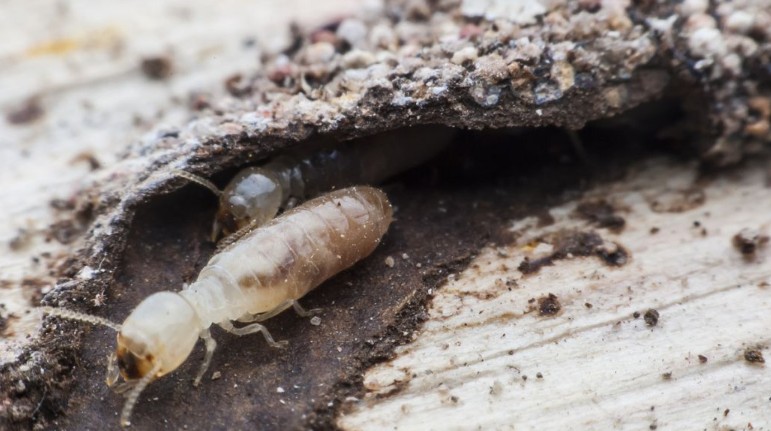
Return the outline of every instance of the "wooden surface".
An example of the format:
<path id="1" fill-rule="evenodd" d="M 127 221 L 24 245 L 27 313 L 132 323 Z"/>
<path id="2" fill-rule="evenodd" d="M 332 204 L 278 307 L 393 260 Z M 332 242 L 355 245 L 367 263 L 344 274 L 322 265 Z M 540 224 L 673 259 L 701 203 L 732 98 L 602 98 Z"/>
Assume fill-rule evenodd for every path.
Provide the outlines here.
<path id="1" fill-rule="evenodd" d="M 748 259 L 734 247 L 732 238 L 745 227 L 768 233 L 771 226 L 771 190 L 767 186 L 767 161 L 759 161 L 733 174 L 697 180 L 696 165 L 682 166 L 660 159 L 636 165 L 624 180 L 588 191 L 579 199 L 549 210 L 554 222 L 541 228 L 536 217 L 512 221 L 513 245 L 485 249 L 464 272 L 436 292 L 429 309 L 430 318 L 413 342 L 399 349 L 395 359 L 371 369 L 364 378 L 367 394 L 363 400 L 350 400 L 351 411 L 337 421 L 344 430 L 396 429 L 401 430 L 490 429 L 544 430 L 587 429 L 721 429 L 771 429 L 771 375 L 764 364 L 747 362 L 745 351 L 756 348 L 768 359 L 771 295 L 771 257 L 767 249 Z M 568 257 L 527 276 L 516 270 L 525 257 L 533 261 L 553 252 L 554 235 L 595 230 L 606 242 L 619 244 L 629 253 L 627 264 L 613 268 L 597 257 Z M 579 203 L 607 201 L 626 222 L 623 231 L 617 234 L 576 217 Z M 562 308 L 554 315 L 540 315 L 539 300 L 554 294 Z M 660 313 L 657 325 L 649 326 L 643 318 L 650 308 Z M 695 203 L 703 192 L 704 203 Z"/>

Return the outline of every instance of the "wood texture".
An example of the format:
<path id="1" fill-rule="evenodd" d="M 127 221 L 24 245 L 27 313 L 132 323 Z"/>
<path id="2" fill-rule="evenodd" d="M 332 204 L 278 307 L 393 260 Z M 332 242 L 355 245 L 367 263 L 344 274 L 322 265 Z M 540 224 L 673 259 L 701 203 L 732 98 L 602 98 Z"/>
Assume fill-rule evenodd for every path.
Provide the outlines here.
<path id="1" fill-rule="evenodd" d="M 554 222 L 540 228 L 538 218 L 512 220 L 512 231 L 518 239 L 509 246 L 485 249 L 466 270 L 433 294 L 428 321 L 413 342 L 399 349 L 395 359 L 370 370 L 364 378 L 367 394 L 362 401 L 351 400 L 350 411 L 337 422 L 345 430 L 397 429 L 402 430 L 493 429 L 542 430 L 589 429 L 768 429 L 771 425 L 771 374 L 763 363 L 748 362 L 746 353 L 756 350 L 769 359 L 771 316 L 771 256 L 766 248 L 753 255 L 744 255 L 733 245 L 733 237 L 747 227 L 769 235 L 771 224 L 771 190 L 767 186 L 766 161 L 758 161 L 739 173 L 698 179 L 696 165 L 684 168 L 660 159 L 636 166 L 623 181 L 589 190 L 580 199 L 550 209 Z M 526 276 L 516 269 L 525 258 L 535 259 L 554 253 L 555 235 L 593 230 L 605 240 L 605 247 L 622 246 L 629 254 L 627 264 L 613 268 L 595 256 L 567 257 Z M 617 234 L 578 217 L 575 209 L 584 203 L 607 202 L 626 221 L 623 231 Z M 559 303 L 559 310 L 552 316 L 543 301 Z M 653 316 L 648 310 L 658 311 L 656 325 Z"/>

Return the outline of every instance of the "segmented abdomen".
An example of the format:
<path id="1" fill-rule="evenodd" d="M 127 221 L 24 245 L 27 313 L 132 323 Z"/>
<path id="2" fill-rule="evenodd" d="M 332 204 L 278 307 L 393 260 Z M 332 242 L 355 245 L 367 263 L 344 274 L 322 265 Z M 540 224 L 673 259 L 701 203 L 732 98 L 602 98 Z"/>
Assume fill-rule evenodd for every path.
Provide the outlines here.
<path id="1" fill-rule="evenodd" d="M 212 258 L 189 290 L 220 289 L 220 292 L 201 292 L 195 296 L 207 296 L 206 300 L 194 300 L 215 314 L 209 320 L 216 322 L 223 318 L 236 319 L 247 313 L 255 314 L 270 311 L 288 299 L 298 299 L 327 279 L 342 271 L 370 254 L 377 246 L 392 220 L 392 207 L 383 191 L 371 187 L 361 186 L 335 191 L 309 201 L 287 212 L 263 226 L 247 234 Z M 227 308 L 227 316 L 222 316 Z"/>

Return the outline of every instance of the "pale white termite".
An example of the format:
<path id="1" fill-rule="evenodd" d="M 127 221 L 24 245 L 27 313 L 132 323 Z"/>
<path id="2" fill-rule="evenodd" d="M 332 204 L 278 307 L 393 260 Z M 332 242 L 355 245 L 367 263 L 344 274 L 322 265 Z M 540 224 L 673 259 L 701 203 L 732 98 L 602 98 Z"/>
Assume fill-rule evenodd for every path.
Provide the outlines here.
<path id="1" fill-rule="evenodd" d="M 221 231 L 227 235 L 243 229 L 250 229 L 260 225 L 275 217 L 279 210 L 333 189 L 359 184 L 377 184 L 392 176 L 426 162 L 447 147 L 455 133 L 452 129 L 444 128 L 415 127 L 382 134 L 368 138 L 368 142 L 351 142 L 333 147 L 306 149 L 281 155 L 262 165 L 243 168 L 221 191 L 209 180 L 184 171 L 175 171 L 175 175 L 182 177 L 208 188 L 218 196 L 220 201 L 212 232 L 212 241 L 216 239 Z"/>
<path id="2" fill-rule="evenodd" d="M 308 315 L 296 301 L 313 288 L 367 256 L 376 248 L 392 221 L 392 208 L 385 194 L 377 188 L 362 186 L 335 191 L 306 202 L 246 234 L 212 257 L 194 282 L 178 292 L 165 291 L 152 294 L 140 303 L 121 326 L 98 317 L 57 308 L 43 307 L 44 312 L 62 317 L 106 325 L 118 331 L 116 352 L 111 356 L 106 383 L 112 387 L 121 376 L 125 381 L 118 385 L 118 391 L 129 391 L 121 416 L 121 425 L 128 425 L 132 410 L 142 390 L 151 382 L 173 371 L 187 359 L 199 338 L 203 339 L 206 349 L 203 363 L 195 378 L 195 386 L 199 383 L 210 363 L 216 344 L 208 329 L 214 323 L 237 336 L 260 332 L 271 346 L 281 346 L 259 322 L 292 307 L 301 315 Z M 235 327 L 231 321 L 252 322 L 247 326 Z"/>

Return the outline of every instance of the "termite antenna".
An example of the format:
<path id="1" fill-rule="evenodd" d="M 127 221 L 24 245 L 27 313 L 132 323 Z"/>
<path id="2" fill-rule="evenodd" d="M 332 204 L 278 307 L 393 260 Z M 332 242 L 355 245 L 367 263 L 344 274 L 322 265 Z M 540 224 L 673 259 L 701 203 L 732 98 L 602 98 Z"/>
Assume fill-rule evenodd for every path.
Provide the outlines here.
<path id="1" fill-rule="evenodd" d="M 106 326 L 118 332 L 121 330 L 121 325 L 115 323 L 104 318 L 74 311 L 62 308 L 58 308 L 47 306 L 44 306 L 37 308 L 41 311 L 46 314 L 72 320 L 80 321 L 94 324 Z"/>
<path id="2" fill-rule="evenodd" d="M 152 369 L 139 380 L 128 395 L 121 414 L 120 422 L 122 427 L 130 426 L 130 418 L 134 407 L 141 393 L 150 382 L 155 378 L 156 374 L 160 371 L 162 362 L 158 361 Z"/>
<path id="3" fill-rule="evenodd" d="M 183 170 L 174 169 L 171 173 L 175 176 L 183 178 L 202 186 L 208 189 L 214 193 L 218 198 L 223 192 L 215 185 L 210 181 L 204 178 L 188 172 Z"/>

